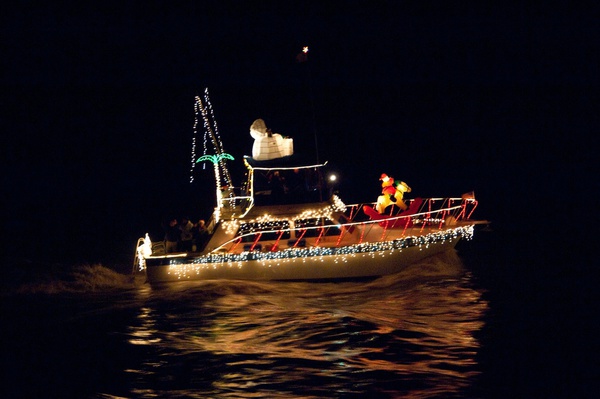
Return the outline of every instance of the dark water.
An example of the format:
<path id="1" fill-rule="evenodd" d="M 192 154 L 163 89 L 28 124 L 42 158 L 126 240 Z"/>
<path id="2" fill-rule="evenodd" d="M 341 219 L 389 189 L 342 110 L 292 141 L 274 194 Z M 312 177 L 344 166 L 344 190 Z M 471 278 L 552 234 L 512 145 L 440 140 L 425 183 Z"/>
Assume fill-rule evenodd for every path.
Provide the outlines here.
<path id="1" fill-rule="evenodd" d="M 527 326 L 511 325 L 504 312 L 506 306 L 494 291 L 490 276 L 477 276 L 491 260 L 467 249 L 463 259 L 453 252 L 424 261 L 396 275 L 365 282 L 310 283 L 300 282 L 185 282 L 157 288 L 101 265 L 80 265 L 65 271 L 52 265 L 13 278 L 20 283 L 5 287 L 2 299 L 2 397 L 11 398 L 458 398 L 513 397 L 557 397 L 566 392 L 584 392 L 566 387 L 562 393 L 535 379 L 543 374 L 524 369 L 532 364 L 527 358 L 539 356 L 539 348 L 526 346 L 526 340 L 514 340 Z"/>

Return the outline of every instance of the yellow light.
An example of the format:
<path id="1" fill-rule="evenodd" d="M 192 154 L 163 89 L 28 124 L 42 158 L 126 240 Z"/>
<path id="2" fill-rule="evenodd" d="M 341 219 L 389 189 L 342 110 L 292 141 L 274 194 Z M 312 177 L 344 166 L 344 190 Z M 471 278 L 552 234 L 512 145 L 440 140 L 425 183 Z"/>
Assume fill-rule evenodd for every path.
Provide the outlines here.
<path id="1" fill-rule="evenodd" d="M 309 48 L 308 46 L 304 46 L 302 50 L 304 54 L 308 53 L 309 49 Z"/>

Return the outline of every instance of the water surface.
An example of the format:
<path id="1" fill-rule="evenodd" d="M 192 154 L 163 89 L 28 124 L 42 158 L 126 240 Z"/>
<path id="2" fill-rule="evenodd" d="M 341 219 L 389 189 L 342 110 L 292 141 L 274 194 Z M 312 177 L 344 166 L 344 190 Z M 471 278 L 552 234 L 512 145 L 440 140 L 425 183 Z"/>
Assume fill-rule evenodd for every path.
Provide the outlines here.
<path id="1" fill-rule="evenodd" d="M 185 282 L 153 287 L 98 265 L 76 267 L 66 275 L 56 275 L 23 283 L 3 297 L 4 374 L 12 383 L 3 385 L 3 397 L 178 398 L 403 398 L 478 397 L 477 382 L 482 370 L 477 358 L 480 347 L 478 336 L 484 326 L 488 303 L 471 275 L 453 251 L 414 265 L 401 273 L 369 281 L 316 283 L 300 282 L 257 282 L 235 281 Z"/>

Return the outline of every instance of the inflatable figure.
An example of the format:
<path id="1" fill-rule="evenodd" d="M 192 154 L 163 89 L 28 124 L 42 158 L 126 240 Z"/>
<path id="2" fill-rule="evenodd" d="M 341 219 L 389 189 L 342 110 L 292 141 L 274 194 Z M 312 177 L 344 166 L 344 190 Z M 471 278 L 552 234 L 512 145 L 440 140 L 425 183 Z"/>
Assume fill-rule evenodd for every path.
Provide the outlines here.
<path id="1" fill-rule="evenodd" d="M 407 210 L 407 206 L 402 199 L 405 192 L 410 192 L 411 188 L 406 183 L 402 181 L 395 183 L 393 178 L 384 173 L 380 176 L 380 181 L 382 181 L 382 195 L 379 196 L 377 200 L 376 209 L 379 214 L 382 214 L 389 205 L 395 204 L 403 210 Z"/>
<path id="2" fill-rule="evenodd" d="M 382 189 L 382 195 L 379 196 L 377 200 L 376 209 L 378 213 L 382 214 L 386 208 L 390 205 L 395 202 L 395 189 L 393 185 L 394 181 L 393 177 L 388 176 L 387 174 L 383 173 L 380 178 Z"/>
<path id="3" fill-rule="evenodd" d="M 411 189 L 405 182 L 401 181 L 395 183 L 395 188 L 396 192 L 395 193 L 396 205 L 402 209 L 402 210 L 406 210 L 407 206 L 403 200 L 403 195 L 407 192 L 411 192 Z"/>
<path id="4" fill-rule="evenodd" d="M 292 155 L 293 153 L 293 140 L 290 138 L 284 138 L 279 134 L 270 132 L 272 131 L 266 127 L 265 122 L 261 119 L 256 119 L 250 127 L 250 134 L 255 139 L 252 151 L 252 157 L 256 160 L 270 160 Z"/>

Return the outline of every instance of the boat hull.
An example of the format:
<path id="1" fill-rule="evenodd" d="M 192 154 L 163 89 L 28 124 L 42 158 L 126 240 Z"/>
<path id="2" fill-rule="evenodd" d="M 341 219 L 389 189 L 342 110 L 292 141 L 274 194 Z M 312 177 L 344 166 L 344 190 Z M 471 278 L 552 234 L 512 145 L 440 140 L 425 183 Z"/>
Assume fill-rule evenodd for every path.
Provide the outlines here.
<path id="1" fill-rule="evenodd" d="M 426 258 L 454 248 L 461 237 L 428 244 L 396 249 L 348 254 L 322 255 L 273 259 L 252 259 L 248 260 L 206 263 L 194 263 L 195 257 L 187 257 L 156 259 L 149 259 L 146 268 L 148 282 L 155 283 L 195 280 L 217 280 L 221 279 L 240 280 L 313 280 L 354 279 L 374 277 L 398 273 L 409 265 Z"/>

